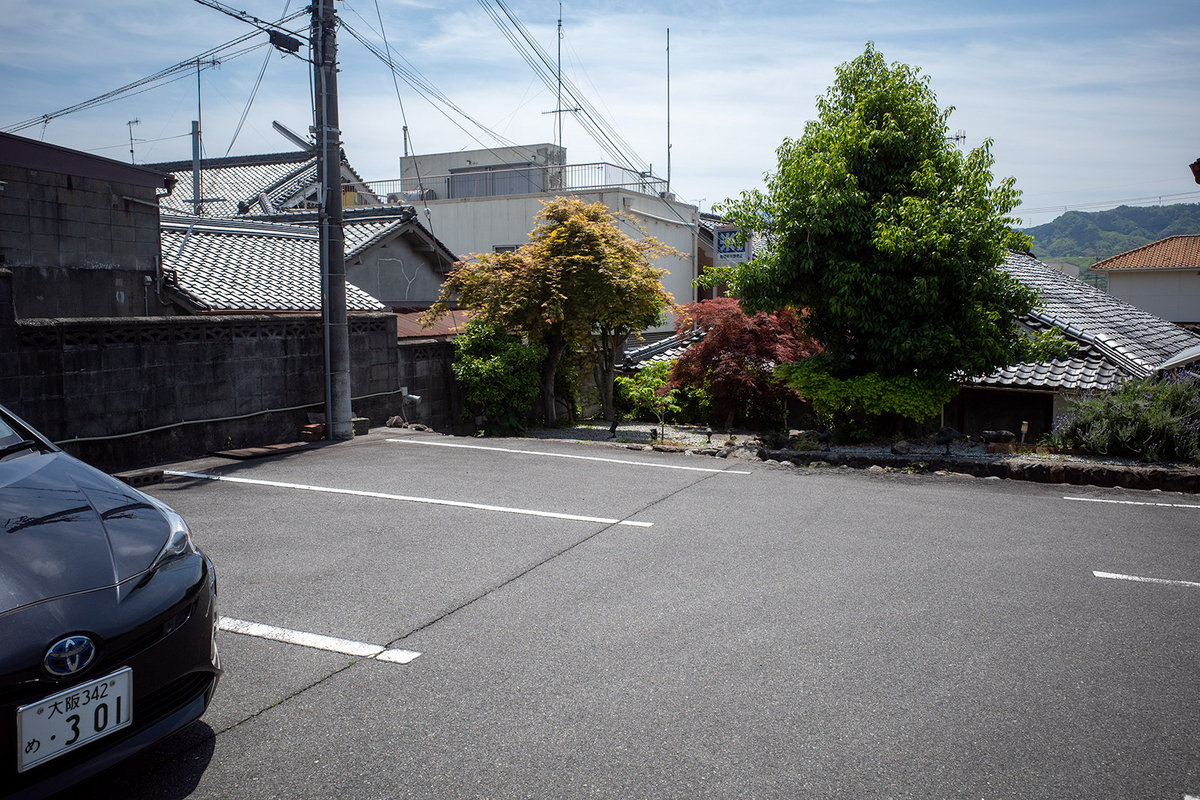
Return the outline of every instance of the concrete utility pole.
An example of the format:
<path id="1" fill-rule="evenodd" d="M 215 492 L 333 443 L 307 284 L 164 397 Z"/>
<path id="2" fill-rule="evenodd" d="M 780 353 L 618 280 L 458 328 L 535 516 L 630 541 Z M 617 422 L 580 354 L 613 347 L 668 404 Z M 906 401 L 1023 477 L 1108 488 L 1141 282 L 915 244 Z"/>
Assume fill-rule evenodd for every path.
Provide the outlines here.
<path id="1" fill-rule="evenodd" d="M 314 76 L 314 107 L 319 195 L 320 241 L 326 376 L 325 407 L 327 438 L 332 441 L 349 439 L 352 435 L 350 364 L 345 275 L 340 135 L 338 114 L 336 44 L 336 15 L 332 0 L 319 0 L 313 4 L 311 28 Z"/>

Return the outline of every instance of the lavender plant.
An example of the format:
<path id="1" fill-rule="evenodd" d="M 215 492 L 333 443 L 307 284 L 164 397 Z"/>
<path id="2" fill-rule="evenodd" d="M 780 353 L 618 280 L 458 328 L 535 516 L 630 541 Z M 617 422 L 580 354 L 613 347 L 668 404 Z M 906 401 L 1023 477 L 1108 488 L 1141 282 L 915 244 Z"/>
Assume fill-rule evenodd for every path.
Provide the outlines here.
<path id="1" fill-rule="evenodd" d="M 1161 377 L 1132 380 L 1109 392 L 1087 394 L 1074 399 L 1068 412 L 1057 420 L 1050 438 L 1055 446 L 1081 449 L 1098 454 L 1133 458 L 1146 462 L 1177 462 L 1200 464 L 1200 376 L 1181 370 Z"/>

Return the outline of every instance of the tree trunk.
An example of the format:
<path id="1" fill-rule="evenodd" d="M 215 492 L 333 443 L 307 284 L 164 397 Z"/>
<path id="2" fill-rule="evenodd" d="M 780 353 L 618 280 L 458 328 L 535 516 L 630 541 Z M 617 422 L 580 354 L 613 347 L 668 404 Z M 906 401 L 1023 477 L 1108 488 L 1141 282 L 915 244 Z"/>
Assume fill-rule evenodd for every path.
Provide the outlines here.
<path id="1" fill-rule="evenodd" d="M 546 427 L 554 427 L 557 422 L 557 417 L 554 384 L 558 365 L 567 343 L 561 337 L 553 336 L 547 336 L 543 340 L 547 347 L 547 357 L 543 365 L 541 377 L 541 393 Z"/>
<path id="2" fill-rule="evenodd" d="M 609 422 L 615 419 L 614 390 L 615 371 L 616 361 L 622 351 L 629 334 L 625 333 L 620 333 L 602 328 L 600 332 L 600 345 L 597 359 L 600 372 L 598 386 L 600 392 L 604 419 Z"/>

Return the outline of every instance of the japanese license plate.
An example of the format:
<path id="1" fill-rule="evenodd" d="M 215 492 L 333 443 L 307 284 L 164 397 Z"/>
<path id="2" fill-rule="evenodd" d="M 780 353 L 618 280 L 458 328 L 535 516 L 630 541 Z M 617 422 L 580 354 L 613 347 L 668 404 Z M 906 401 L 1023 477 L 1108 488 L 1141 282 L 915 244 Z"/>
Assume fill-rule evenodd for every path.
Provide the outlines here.
<path id="1" fill-rule="evenodd" d="M 85 744 L 128 726 L 131 721 L 131 699 L 132 669 L 128 667 L 108 675 L 69 689 L 17 709 L 18 751 L 18 771 L 23 771 L 73 750 Z"/>

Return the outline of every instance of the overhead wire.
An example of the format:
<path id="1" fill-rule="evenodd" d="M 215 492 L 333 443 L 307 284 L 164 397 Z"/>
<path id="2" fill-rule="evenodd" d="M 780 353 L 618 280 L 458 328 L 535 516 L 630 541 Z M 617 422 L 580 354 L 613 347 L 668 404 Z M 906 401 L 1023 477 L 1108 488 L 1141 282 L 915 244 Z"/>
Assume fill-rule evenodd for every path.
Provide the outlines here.
<path id="1" fill-rule="evenodd" d="M 221 55 L 223 61 L 232 60 L 268 44 L 262 43 L 231 53 L 227 51 L 242 44 L 259 35 L 261 31 L 255 30 L 152 74 L 88 100 L 54 111 L 24 120 L 3 128 L 3 132 L 16 133 L 38 125 L 46 126 L 54 119 L 114 102 L 190 76 L 198 61 L 202 63 L 207 59 L 215 63 L 204 64 L 203 68 L 211 68 L 221 62 L 214 57 Z M 299 13 L 281 20 L 279 24 L 285 23 L 296 17 Z"/>
<path id="2" fill-rule="evenodd" d="M 662 193 L 655 191 L 650 182 L 650 168 L 604 117 L 596 109 L 570 79 L 560 74 L 559 68 L 503 0 L 492 0 L 499 11 L 493 8 L 490 0 L 477 0 L 480 5 L 526 62 L 552 91 L 557 91 L 560 84 L 568 99 L 578 112 L 575 119 L 616 165 L 639 177 L 647 194 L 658 199 L 663 206 L 684 225 L 695 228 L 697 224 L 684 218 Z"/>
<path id="3" fill-rule="evenodd" d="M 244 109 L 236 127 L 225 155 L 229 155 L 244 125 L 260 87 L 273 53 L 269 50 L 265 57 L 254 85 L 251 91 Z M 285 18 L 292 0 L 287 0 L 283 13 Z"/>
<path id="4" fill-rule="evenodd" d="M 402 119 L 402 135 L 406 138 L 405 145 L 405 152 L 407 152 L 407 138 L 409 134 L 408 122 L 395 70 L 390 70 L 393 84 Z M 374 0 L 375 8 L 380 27 L 380 34 L 384 42 L 386 54 L 390 62 L 392 60 L 390 44 L 386 35 L 386 30 L 379 5 L 378 0 Z M 417 179 L 418 195 L 423 201 L 425 197 L 425 188 L 420 173 L 419 160 L 414 158 L 413 165 Z M 426 223 L 429 227 L 430 235 L 435 236 L 433 220 L 429 208 L 425 205 Z"/>
<path id="5" fill-rule="evenodd" d="M 482 147 L 487 146 L 437 105 L 440 104 L 453 111 L 505 146 L 515 146 L 515 143 L 500 135 L 481 122 L 477 120 L 457 105 L 419 73 L 400 64 L 341 18 L 341 25 L 344 29 L 387 67 L 392 70 L 411 87 L 428 100 L 448 119 Z"/>
<path id="6" fill-rule="evenodd" d="M 599 113 L 570 79 L 564 76 L 562 80 L 563 89 L 572 105 L 580 109 L 582 116 L 577 118 L 581 125 L 617 164 L 645 177 L 649 172 L 648 165 L 638 157 L 633 149 Z M 486 0 L 479 0 L 480 4 L 519 51 L 526 62 L 530 64 L 549 87 L 556 90 L 559 78 L 555 63 L 503 0 L 493 0 L 500 13 L 497 13 Z"/>
<path id="7" fill-rule="evenodd" d="M 1175 200 L 1200 196 L 1200 189 L 1187 192 L 1146 196 L 1108 201 L 1099 201 L 1073 204 L 1069 203 L 1050 205 L 1042 207 L 1030 208 L 1019 206 L 1014 211 L 1025 214 L 1046 213 L 1057 211 L 1063 211 L 1115 207 L 1121 205 L 1136 204 L 1146 204 L 1152 201 Z"/>

